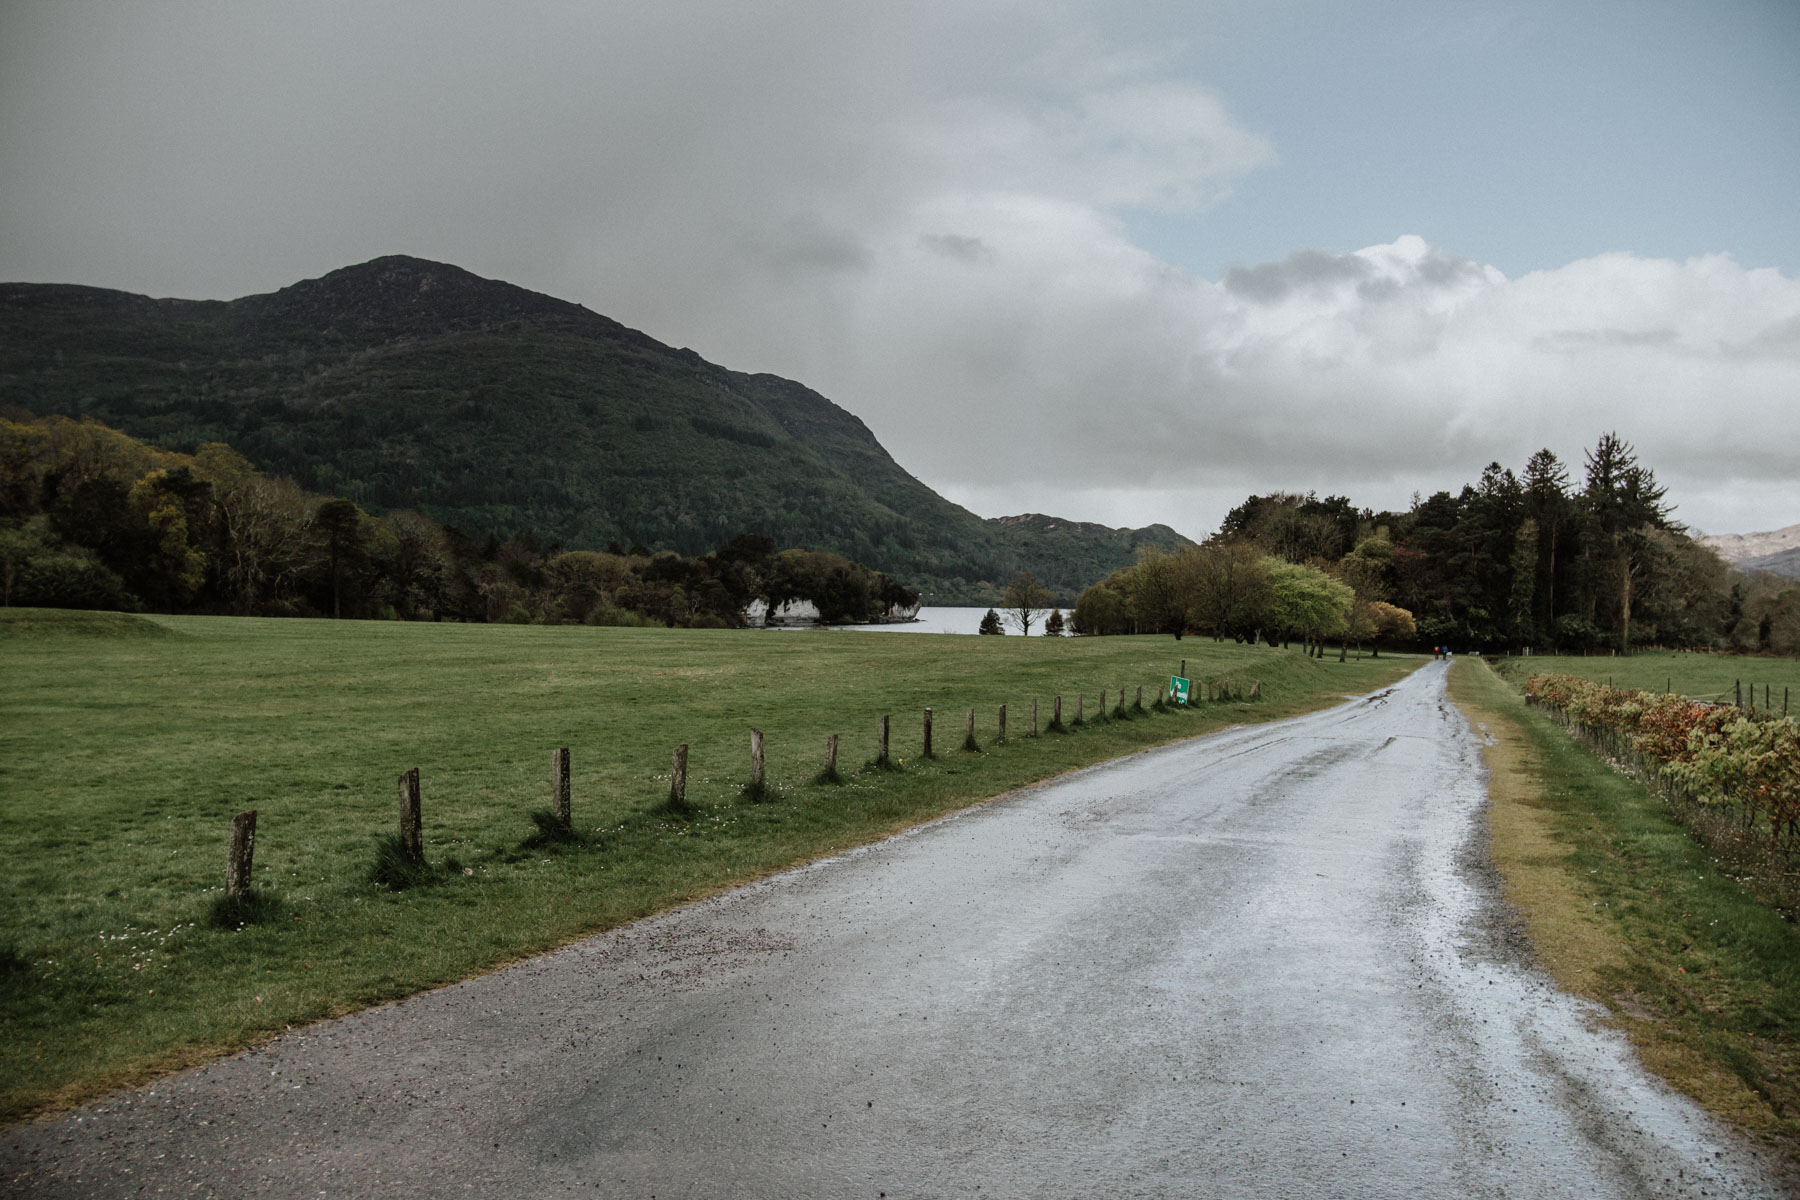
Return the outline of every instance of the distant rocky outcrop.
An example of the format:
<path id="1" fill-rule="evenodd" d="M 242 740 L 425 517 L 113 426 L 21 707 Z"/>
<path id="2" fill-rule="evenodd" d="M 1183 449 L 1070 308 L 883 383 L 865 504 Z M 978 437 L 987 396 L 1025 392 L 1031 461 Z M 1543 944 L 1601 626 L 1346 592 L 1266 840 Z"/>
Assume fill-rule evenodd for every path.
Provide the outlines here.
<path id="1" fill-rule="evenodd" d="M 1800 523 L 1777 530 L 1743 534 L 1706 535 L 1696 538 L 1699 542 L 1712 548 L 1736 568 L 1748 571 L 1762 571 L 1800 580 Z"/>
<path id="2" fill-rule="evenodd" d="M 186 452 L 207 441 L 228 443 L 260 469 L 380 513 L 413 508 L 477 538 L 523 533 L 573 549 L 642 546 L 694 554 L 710 551 L 738 533 L 764 534 L 779 545 L 828 550 L 882 571 L 938 603 L 994 602 L 1012 575 L 1030 569 L 1067 603 L 1085 586 L 1134 560 L 1141 545 L 1180 546 L 1187 540 L 1165 525 L 1121 530 L 1036 515 L 986 520 L 943 498 L 896 464 L 861 420 L 802 384 L 775 376 L 734 372 L 579 306 L 441 263 L 392 255 L 261 295 L 226 302 L 165 300 L 73 285 L 0 284 L 0 408 L 95 418 L 149 443 Z"/>

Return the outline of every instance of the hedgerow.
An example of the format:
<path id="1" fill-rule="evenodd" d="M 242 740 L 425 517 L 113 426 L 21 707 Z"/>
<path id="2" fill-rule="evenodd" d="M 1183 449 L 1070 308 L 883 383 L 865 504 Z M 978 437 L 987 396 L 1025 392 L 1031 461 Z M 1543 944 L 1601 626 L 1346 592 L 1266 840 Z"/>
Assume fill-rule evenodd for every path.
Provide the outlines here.
<path id="1" fill-rule="evenodd" d="M 1618 688 L 1568 675 L 1531 675 L 1523 686 L 1528 702 L 1559 717 L 1577 736 L 1633 772 L 1657 784 L 1672 802 L 1707 813 L 1729 816 L 1745 837 L 1776 853 L 1790 869 L 1800 852 L 1800 725 L 1788 718 L 1748 712 L 1730 705 L 1694 701 L 1684 696 Z"/>

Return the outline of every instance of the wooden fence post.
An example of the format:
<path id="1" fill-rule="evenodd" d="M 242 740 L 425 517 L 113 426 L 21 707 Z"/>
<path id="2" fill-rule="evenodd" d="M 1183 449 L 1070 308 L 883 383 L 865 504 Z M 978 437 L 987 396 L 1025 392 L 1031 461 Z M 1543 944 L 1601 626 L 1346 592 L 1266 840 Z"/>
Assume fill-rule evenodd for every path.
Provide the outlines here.
<path id="1" fill-rule="evenodd" d="M 1039 736 L 1038 700 L 1034 698 L 1031 702 L 1031 737 L 1035 738 Z"/>
<path id="2" fill-rule="evenodd" d="M 552 794 L 554 810 L 559 822 L 568 827 L 572 822 L 572 808 L 570 774 L 570 750 L 566 747 L 553 750 L 552 775 Z"/>
<path id="3" fill-rule="evenodd" d="M 764 783 L 764 735 L 760 729 L 750 728 L 751 787 L 754 792 L 761 793 Z"/>
<path id="4" fill-rule="evenodd" d="M 1099 695 L 1099 701 L 1097 711 L 1097 719 L 1104 720 L 1108 717 L 1108 712 L 1106 701 L 1107 690 L 1102 688 Z"/>
<path id="5" fill-rule="evenodd" d="M 1743 709 L 1743 700 L 1741 680 L 1735 680 L 1734 685 L 1736 696 L 1736 706 Z"/>
<path id="6" fill-rule="evenodd" d="M 683 743 L 676 747 L 672 756 L 671 786 L 669 803 L 672 808 L 681 809 L 686 808 L 685 792 L 689 744 Z"/>
<path id="7" fill-rule="evenodd" d="M 878 727 L 878 764 L 885 765 L 889 762 L 890 730 L 890 716 L 885 714 L 880 717 Z"/>
<path id="8" fill-rule="evenodd" d="M 398 781 L 399 818 L 401 848 L 406 858 L 415 865 L 422 865 L 424 861 L 422 842 L 422 821 L 419 772 L 417 768 L 412 768 L 400 774 Z"/>
<path id="9" fill-rule="evenodd" d="M 1138 685 L 1136 695 L 1135 707 L 1138 711 L 1143 709 L 1142 697 L 1143 693 L 1143 689 L 1142 685 Z"/>
<path id="10" fill-rule="evenodd" d="M 1061 728 L 1062 697 L 1059 695 L 1054 698 L 1053 705 L 1052 728 Z"/>
<path id="11" fill-rule="evenodd" d="M 933 709 L 926 707 L 923 714 L 923 757 L 928 759 L 933 757 L 932 744 L 932 731 Z"/>
<path id="12" fill-rule="evenodd" d="M 233 819 L 229 848 L 226 899 L 237 900 L 245 898 L 250 893 L 257 813 L 256 809 L 238 813 Z"/>
<path id="13" fill-rule="evenodd" d="M 837 775 L 838 735 L 834 733 L 827 738 L 827 750 L 824 774 L 827 779 L 835 779 Z"/>
<path id="14" fill-rule="evenodd" d="M 1006 740 L 1006 704 L 1000 704 L 998 712 L 997 739 L 1003 742 Z"/>
<path id="15" fill-rule="evenodd" d="M 1084 707 L 1085 693 L 1078 693 L 1077 712 L 1075 720 L 1076 724 L 1085 724 L 1084 711 Z"/>
<path id="16" fill-rule="evenodd" d="M 965 740 L 965 748 L 975 749 L 975 707 L 970 707 L 967 712 Z"/>

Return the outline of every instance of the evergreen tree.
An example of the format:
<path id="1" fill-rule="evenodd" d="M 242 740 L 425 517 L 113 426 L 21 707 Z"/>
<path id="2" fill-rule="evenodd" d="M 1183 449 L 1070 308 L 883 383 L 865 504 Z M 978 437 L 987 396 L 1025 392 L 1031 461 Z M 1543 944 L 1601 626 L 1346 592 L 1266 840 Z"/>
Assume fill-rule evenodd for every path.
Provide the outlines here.
<path id="1" fill-rule="evenodd" d="M 1561 535 L 1569 519 L 1568 473 L 1556 455 L 1546 448 L 1534 453 L 1526 464 L 1523 481 L 1526 517 L 1535 524 L 1537 544 L 1533 557 L 1532 606 L 1532 623 L 1540 634 L 1548 635 L 1554 628 L 1556 616 L 1558 552 Z"/>
<path id="2" fill-rule="evenodd" d="M 1611 614 L 1616 616 L 1619 652 L 1630 652 L 1633 599 L 1656 547 L 1649 535 L 1653 530 L 1668 528 L 1669 508 L 1663 504 L 1665 489 L 1656 483 L 1653 472 L 1638 463 L 1634 448 L 1611 431 L 1601 437 L 1594 450 L 1587 455 L 1587 479 L 1582 500 L 1593 538 L 1589 550 L 1599 565 L 1597 594 L 1607 596 Z"/>

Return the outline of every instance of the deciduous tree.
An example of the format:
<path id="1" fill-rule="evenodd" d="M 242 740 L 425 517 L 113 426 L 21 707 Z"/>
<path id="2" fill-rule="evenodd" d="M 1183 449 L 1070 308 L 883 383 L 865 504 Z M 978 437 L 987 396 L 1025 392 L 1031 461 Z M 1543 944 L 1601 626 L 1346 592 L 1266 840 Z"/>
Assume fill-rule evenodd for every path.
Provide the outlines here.
<path id="1" fill-rule="evenodd" d="M 1029 635 L 1031 628 L 1041 614 L 1051 605 L 1053 596 L 1031 571 L 1023 571 L 1014 577 L 1006 589 L 1003 604 L 1007 620 L 1017 628 L 1022 635 Z"/>

